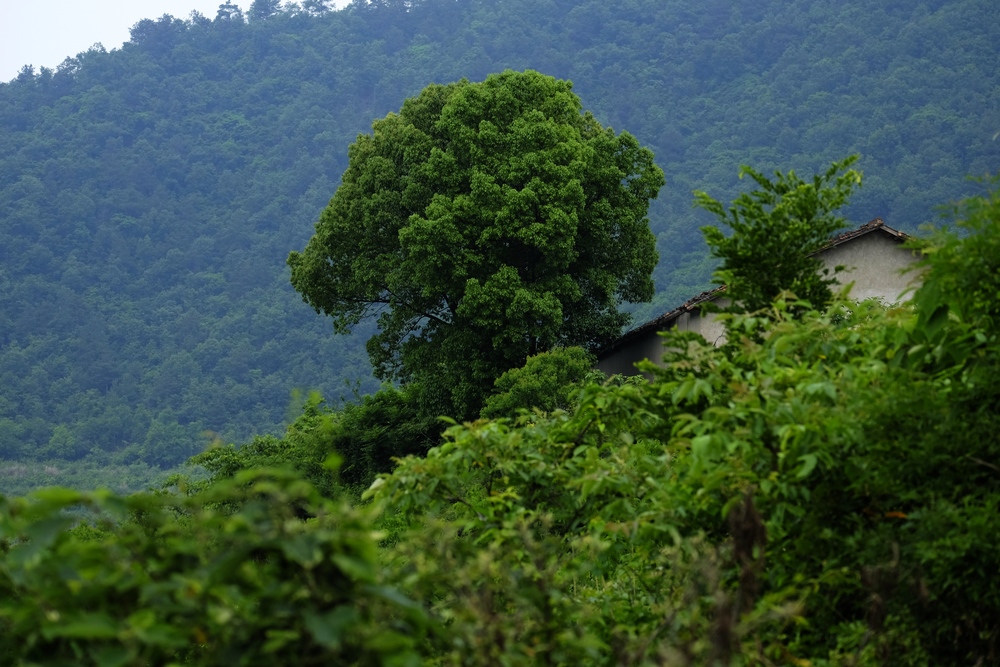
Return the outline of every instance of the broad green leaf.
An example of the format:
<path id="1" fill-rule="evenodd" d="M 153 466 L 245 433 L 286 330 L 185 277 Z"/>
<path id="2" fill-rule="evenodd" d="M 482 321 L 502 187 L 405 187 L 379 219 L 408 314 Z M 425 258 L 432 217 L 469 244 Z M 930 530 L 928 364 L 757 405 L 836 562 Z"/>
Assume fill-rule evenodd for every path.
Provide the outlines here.
<path id="1" fill-rule="evenodd" d="M 809 476 L 809 475 L 816 466 L 818 462 L 817 456 L 813 454 L 806 454 L 799 457 L 799 460 L 802 461 L 802 465 L 797 472 L 796 477 L 799 479 L 803 479 Z"/>
<path id="2" fill-rule="evenodd" d="M 60 620 L 57 624 L 45 626 L 41 632 L 48 638 L 61 637 L 83 639 L 112 639 L 118 635 L 118 625 L 109 615 L 102 613 L 93 613 L 71 620 Z"/>
<path id="3" fill-rule="evenodd" d="M 105 646 L 96 647 L 90 650 L 90 654 L 97 667 L 124 667 L 133 657 L 131 653 L 127 648 L 120 646 L 109 645 Z"/>
<path id="4" fill-rule="evenodd" d="M 61 516 L 51 516 L 28 525 L 23 531 L 29 540 L 11 549 L 7 557 L 9 564 L 16 567 L 37 563 L 41 558 L 43 552 L 49 548 L 63 532 L 75 522 L 72 518 Z"/>
<path id="5" fill-rule="evenodd" d="M 320 562 L 322 555 L 322 551 L 319 545 L 319 539 L 316 535 L 308 533 L 303 533 L 280 541 L 280 547 L 282 551 L 289 559 L 306 567 L 312 567 Z"/>
<path id="6" fill-rule="evenodd" d="M 296 641 L 300 638 L 300 634 L 297 630 L 274 629 L 269 629 L 266 633 L 266 640 L 261 649 L 265 654 L 278 652 L 291 643 Z"/>
<path id="7" fill-rule="evenodd" d="M 49 504 L 64 506 L 70 505 L 78 502 L 85 496 L 80 492 L 76 490 L 61 487 L 47 487 L 31 492 L 32 497 Z"/>
<path id="8" fill-rule="evenodd" d="M 318 643 L 327 648 L 335 651 L 340 649 L 344 633 L 357 623 L 359 619 L 358 611 L 350 606 L 344 605 L 324 614 L 318 614 L 314 612 L 307 612 L 303 615 L 306 627 Z"/>
<path id="9" fill-rule="evenodd" d="M 374 569 L 372 564 L 366 561 L 350 556 L 343 554 L 333 554 L 330 559 L 350 578 L 357 581 L 368 582 L 374 580 Z"/>

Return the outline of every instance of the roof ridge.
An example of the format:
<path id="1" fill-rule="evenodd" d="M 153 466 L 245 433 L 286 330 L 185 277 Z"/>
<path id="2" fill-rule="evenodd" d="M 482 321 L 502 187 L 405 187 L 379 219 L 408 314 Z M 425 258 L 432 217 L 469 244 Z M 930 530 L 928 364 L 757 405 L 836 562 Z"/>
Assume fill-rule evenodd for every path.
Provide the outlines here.
<path id="1" fill-rule="evenodd" d="M 853 229 L 849 230 L 832 237 L 822 246 L 811 255 L 815 255 L 826 250 L 875 230 L 880 230 L 899 240 L 909 240 L 909 235 L 903 232 L 886 225 L 882 218 L 877 217 Z"/>

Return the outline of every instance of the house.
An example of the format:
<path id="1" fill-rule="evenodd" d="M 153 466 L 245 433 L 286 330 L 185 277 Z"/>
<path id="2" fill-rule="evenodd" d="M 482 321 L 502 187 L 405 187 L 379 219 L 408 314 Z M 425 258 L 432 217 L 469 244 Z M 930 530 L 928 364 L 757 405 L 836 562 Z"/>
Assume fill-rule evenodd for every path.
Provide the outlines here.
<path id="1" fill-rule="evenodd" d="M 834 273 L 839 265 L 844 269 L 834 274 L 840 284 L 853 283 L 849 296 L 859 300 L 878 298 L 888 303 L 899 302 L 920 278 L 903 272 L 917 260 L 915 252 L 903 245 L 909 236 L 884 224 L 879 217 L 854 230 L 835 236 L 816 254 L 825 268 Z M 663 340 L 659 333 L 676 327 L 681 330 L 698 332 L 707 340 L 719 344 L 724 338 L 724 326 L 710 313 L 702 313 L 702 306 L 708 302 L 715 302 L 720 306 L 727 305 L 724 285 L 696 296 L 674 309 L 627 332 L 598 354 L 597 368 L 607 374 L 637 375 L 636 362 L 647 359 L 659 362 L 664 353 Z"/>

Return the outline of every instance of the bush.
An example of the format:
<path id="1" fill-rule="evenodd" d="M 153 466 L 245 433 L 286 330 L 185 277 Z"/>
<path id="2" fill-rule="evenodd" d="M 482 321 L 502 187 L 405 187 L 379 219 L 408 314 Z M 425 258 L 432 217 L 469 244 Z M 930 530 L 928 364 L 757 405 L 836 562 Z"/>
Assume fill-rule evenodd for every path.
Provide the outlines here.
<path id="1" fill-rule="evenodd" d="M 83 493 L 53 487 L 23 499 L 0 500 L 0 661 L 4 664 L 60 665 L 90 664 L 98 666 L 164 664 L 210 665 L 335 664 L 419 664 L 416 650 L 427 627 L 422 609 L 380 582 L 376 547 L 366 512 L 322 498 L 311 485 L 287 473 L 255 470 L 191 495 Z"/>

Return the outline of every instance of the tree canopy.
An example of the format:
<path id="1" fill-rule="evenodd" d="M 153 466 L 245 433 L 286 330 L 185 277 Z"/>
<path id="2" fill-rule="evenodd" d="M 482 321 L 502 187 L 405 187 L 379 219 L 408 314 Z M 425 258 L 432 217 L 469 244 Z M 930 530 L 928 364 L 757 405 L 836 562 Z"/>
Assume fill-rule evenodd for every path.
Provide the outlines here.
<path id="1" fill-rule="evenodd" d="M 366 344 L 378 377 L 412 382 L 431 377 L 435 386 L 445 388 L 437 404 L 459 416 L 473 415 L 496 378 L 506 370 L 522 366 L 527 357 L 558 345 L 581 345 L 593 350 L 617 335 L 630 318 L 618 310 L 620 303 L 650 300 L 653 293 L 652 272 L 658 258 L 646 214 L 665 178 L 648 150 L 626 131 L 616 135 L 583 109 L 570 83 L 531 71 L 507 71 L 480 82 L 432 85 L 404 103 L 401 110 L 373 123 L 373 134 L 360 136 L 349 150 L 349 167 L 305 250 L 289 255 L 293 285 L 316 310 L 333 316 L 337 330 L 344 333 L 367 316 L 378 314 L 379 331 Z"/>

